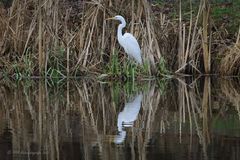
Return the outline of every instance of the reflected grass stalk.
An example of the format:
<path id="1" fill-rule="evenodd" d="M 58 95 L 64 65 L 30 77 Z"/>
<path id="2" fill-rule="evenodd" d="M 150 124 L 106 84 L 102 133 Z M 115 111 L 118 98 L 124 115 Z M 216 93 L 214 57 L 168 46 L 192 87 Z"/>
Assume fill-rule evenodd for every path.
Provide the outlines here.
<path id="1" fill-rule="evenodd" d="M 126 102 L 125 100 L 140 91 L 144 92 L 144 96 L 141 109 L 132 129 L 126 129 L 128 136 L 125 142 L 136 145 L 139 155 L 142 159 L 147 156 L 146 147 L 152 139 L 161 145 L 166 145 L 166 140 L 170 142 L 168 147 L 172 148 L 172 139 L 179 145 L 179 139 L 173 139 L 182 133 L 182 143 L 191 145 L 186 150 L 192 149 L 202 150 L 205 157 L 209 146 L 209 131 L 215 132 L 214 128 L 208 128 L 214 125 L 215 117 L 211 118 L 211 112 L 217 112 L 216 118 L 220 118 L 224 121 L 228 120 L 226 115 L 233 109 L 237 111 L 231 104 L 229 109 L 222 105 L 223 98 L 227 98 L 234 106 L 239 106 L 239 94 L 238 85 L 228 81 L 220 83 L 221 87 L 216 90 L 220 97 L 221 102 L 220 106 L 224 107 L 223 109 L 215 107 L 214 109 L 208 106 L 213 103 L 209 97 L 211 92 L 210 83 L 210 79 L 206 79 L 204 86 L 203 93 L 199 93 L 200 87 L 195 85 L 190 87 L 186 81 L 186 79 L 182 79 L 175 89 L 172 84 L 165 86 L 164 93 L 159 92 L 161 87 L 155 88 L 155 84 L 151 82 L 140 84 L 129 82 L 125 84 L 118 83 L 114 84 L 98 84 L 83 80 L 61 86 L 51 87 L 44 81 L 39 82 L 35 81 L 16 84 L 8 82 L 4 83 L 1 80 L 0 94 L 2 114 L 2 121 L 6 123 L 11 131 L 12 141 L 15 151 L 19 151 L 31 153 L 32 149 L 28 145 L 34 141 L 37 147 L 32 150 L 42 153 L 47 149 L 48 154 L 44 154 L 48 159 L 52 160 L 64 155 L 69 156 L 73 152 L 65 152 L 62 146 L 71 144 L 77 141 L 81 142 L 83 152 L 92 153 L 95 149 L 93 145 L 101 146 L 100 154 L 102 154 L 104 159 L 108 159 L 106 152 L 116 157 L 124 150 L 119 151 L 119 147 L 112 147 L 112 137 L 117 134 L 117 124 L 118 114 L 122 111 L 122 107 Z M 120 104 L 113 103 L 114 96 L 118 96 Z M 189 132 L 185 130 L 189 125 L 192 125 Z M 182 126 L 181 131 L 176 125 Z M 173 136 L 169 137 L 169 131 Z M 34 136 L 28 136 L 30 132 Z M 165 85 L 163 80 L 160 84 Z M 175 93 L 177 88 L 178 94 Z"/>

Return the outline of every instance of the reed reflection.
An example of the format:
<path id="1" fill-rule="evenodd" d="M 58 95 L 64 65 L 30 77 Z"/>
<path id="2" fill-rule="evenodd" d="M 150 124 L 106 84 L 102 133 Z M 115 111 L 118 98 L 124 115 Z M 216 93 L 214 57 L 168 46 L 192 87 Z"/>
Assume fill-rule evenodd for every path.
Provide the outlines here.
<path id="1" fill-rule="evenodd" d="M 66 159 L 70 160 L 77 159 L 83 159 L 87 160 L 98 159 L 108 160 L 121 159 L 142 159 L 144 160 L 158 158 L 165 159 L 169 158 L 182 160 L 190 157 L 194 160 L 202 159 L 215 160 L 221 160 L 226 159 L 235 160 L 240 158 L 238 153 L 240 136 L 239 109 L 240 104 L 238 83 L 230 81 L 226 81 L 220 82 L 215 80 L 214 86 L 210 78 L 203 79 L 194 83 L 182 78 L 183 79 L 169 81 L 168 83 L 159 82 L 155 85 L 152 83 L 141 84 L 140 87 L 123 84 L 118 84 L 116 88 L 112 83 L 106 84 L 101 84 L 94 82 L 85 81 L 73 82 L 67 82 L 54 87 L 45 82 L 21 82 L 18 84 L 8 83 L 0 84 L 0 143 L 0 157 L 8 156 L 11 159 L 20 159 L 21 158 L 51 160 Z M 213 157 L 210 155 L 222 155 L 218 157 Z M 132 99 L 125 101 L 131 95 Z M 124 143 L 124 145 L 116 145 L 116 144 Z M 138 93 L 141 89 L 142 93 Z"/>

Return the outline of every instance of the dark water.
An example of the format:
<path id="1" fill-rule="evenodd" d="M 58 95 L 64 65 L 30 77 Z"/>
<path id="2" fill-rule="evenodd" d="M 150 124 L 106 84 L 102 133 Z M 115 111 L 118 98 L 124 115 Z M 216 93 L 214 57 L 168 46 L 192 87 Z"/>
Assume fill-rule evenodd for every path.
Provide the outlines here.
<path id="1" fill-rule="evenodd" d="M 230 79 L 202 78 L 197 80 L 181 78 L 183 79 L 149 81 L 134 83 L 130 82 L 122 83 L 103 83 L 86 80 L 53 82 L 49 81 L 25 81 L 18 82 L 0 81 L 0 115 L 0 159 L 53 160 L 59 159 L 68 160 L 136 160 L 230 160 L 240 160 L 240 86 L 237 80 Z"/>

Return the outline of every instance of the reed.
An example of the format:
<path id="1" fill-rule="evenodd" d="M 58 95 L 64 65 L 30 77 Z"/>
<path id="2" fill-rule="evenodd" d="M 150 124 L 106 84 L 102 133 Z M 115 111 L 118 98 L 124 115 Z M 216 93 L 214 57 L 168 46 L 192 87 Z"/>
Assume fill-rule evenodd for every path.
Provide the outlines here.
<path id="1" fill-rule="evenodd" d="M 14 0 L 9 13 L 6 17 L 7 20 L 1 20 L 1 23 L 6 24 L 7 28 L 1 29 L 3 38 L 3 47 L 1 50 L 2 53 L 8 54 L 9 59 L 7 60 L 12 64 L 11 57 L 17 56 L 17 63 L 23 63 L 22 58 L 26 51 L 31 51 L 33 55 L 31 60 L 33 64 L 38 64 L 38 73 L 46 76 L 48 71 L 54 68 L 65 75 L 79 74 L 86 71 L 98 72 L 98 68 L 103 68 L 104 64 L 108 64 L 111 56 L 118 45 L 116 42 L 115 33 L 116 27 L 111 24 L 110 22 L 106 23 L 105 19 L 110 16 L 113 16 L 122 12 L 129 23 L 126 30 L 129 30 L 138 38 L 140 43 L 147 45 L 142 45 L 143 57 L 150 60 L 150 62 L 146 61 L 146 63 L 151 63 L 152 68 L 148 72 L 156 72 L 156 65 L 161 57 L 160 49 L 157 41 L 155 28 L 152 21 L 150 4 L 146 0 L 138 1 L 133 1 L 130 6 L 127 2 L 123 2 L 116 0 L 112 2 L 108 1 L 101 2 L 95 1 L 83 1 L 76 7 L 80 8 L 81 17 L 78 17 L 77 22 L 78 26 L 70 25 L 72 20 L 70 16 L 74 14 L 70 9 L 65 12 L 61 9 L 63 2 L 57 3 L 50 1 L 40 1 L 36 2 L 29 0 L 24 2 L 16 0 Z M 58 54 L 59 48 L 62 48 L 64 53 L 66 53 L 66 57 L 62 57 L 66 60 L 56 60 Z M 55 68 L 53 65 L 52 59 L 61 63 L 60 66 L 65 66 L 64 69 Z M 120 62 L 126 61 L 125 54 L 121 51 L 117 58 L 120 58 Z M 36 67 L 31 74 L 32 75 L 36 74 Z M 14 48 L 10 48 L 11 43 L 13 43 Z M 28 11 L 32 13 L 31 15 L 27 15 Z M 118 8 L 118 10 L 110 10 L 114 8 Z M 123 7 L 115 7 L 119 5 Z M 62 19 L 59 17 L 65 17 Z M 34 53 L 38 53 L 38 56 Z"/>
<path id="2" fill-rule="evenodd" d="M 41 75 L 44 69 L 44 58 L 43 43 L 42 45 L 43 41 L 43 22 L 42 7 L 42 1 L 39 1 L 38 8 L 39 11 L 38 16 L 38 56 L 39 68 L 39 72 Z"/>
<path id="3" fill-rule="evenodd" d="M 235 108 L 236 112 L 237 111 L 239 119 L 240 119 L 240 101 L 239 96 L 240 94 L 238 89 L 239 89 L 238 81 L 234 81 L 234 79 L 231 79 L 228 81 L 225 79 L 221 81 L 221 91 L 223 94 L 223 95 L 227 97 L 229 102 L 232 103 Z"/>
<path id="4" fill-rule="evenodd" d="M 209 41 L 210 41 L 208 37 L 209 37 L 209 29 L 211 26 L 209 23 L 209 19 L 210 9 L 208 0 L 203 0 L 203 20 L 202 24 L 203 26 L 202 37 L 203 53 L 204 65 L 205 73 L 210 73 L 211 55 L 210 57 L 211 53 L 210 47 L 209 45 Z"/>
<path id="5" fill-rule="evenodd" d="M 189 11 L 186 18 L 185 8 L 181 7 L 187 3 L 179 0 L 179 8 L 177 14 L 177 21 L 169 15 L 154 10 L 160 10 L 162 6 L 154 5 L 157 2 L 150 2 L 146 0 L 135 0 L 130 2 L 126 1 L 114 0 L 99 1 L 93 0 L 85 0 L 77 2 L 60 0 L 55 1 L 51 0 L 45 0 L 37 1 L 29 0 L 23 1 L 17 0 L 13 0 L 10 8 L 7 10 L 1 7 L 0 32 L 0 49 L 1 57 L 0 64 L 9 75 L 14 74 L 13 64 L 17 64 L 20 73 L 24 75 L 25 70 L 30 67 L 25 64 L 24 58 L 29 58 L 27 61 L 32 64 L 32 69 L 27 71 L 29 76 L 43 75 L 47 77 L 53 72 L 59 73 L 58 76 L 78 76 L 87 73 L 95 75 L 107 74 L 105 68 L 112 68 L 112 57 L 116 55 L 120 66 L 124 66 L 127 60 L 126 55 L 117 42 L 116 35 L 117 23 L 104 20 L 121 13 L 127 21 L 126 31 L 131 32 L 138 40 L 140 44 L 145 65 L 142 69 L 137 69 L 136 74 L 140 76 L 159 75 L 174 73 L 178 73 L 199 74 L 211 72 L 211 65 L 215 57 L 211 57 L 212 53 L 218 52 L 219 46 L 215 47 L 221 36 L 215 36 L 219 31 L 211 31 L 214 23 L 210 13 L 211 5 L 207 0 L 201 0 L 197 12 L 194 11 L 196 3 L 190 0 L 187 2 L 189 6 Z M 120 73 L 128 72 L 124 70 Z M 213 46 L 216 50 L 212 50 Z"/>
<path id="6" fill-rule="evenodd" d="M 190 7 L 189 15 L 190 13 L 189 19 L 187 22 L 183 22 L 182 11 L 183 13 L 182 8 L 181 9 L 182 4 L 180 0 L 179 9 L 179 30 L 178 59 L 178 69 L 174 72 L 177 73 L 186 73 L 195 74 L 193 73 L 202 74 L 205 70 L 205 73 L 210 73 L 210 65 L 211 61 L 210 56 L 210 49 L 209 45 L 211 45 L 208 39 L 209 21 L 209 15 L 210 9 L 208 1 L 204 0 L 200 1 L 198 10 L 197 14 L 193 14 L 193 10 L 192 3 L 194 3 L 190 0 L 189 3 Z M 199 51 L 199 49 L 203 49 L 203 57 L 204 67 L 205 67 L 203 72 L 201 69 L 201 59 L 202 55 Z M 200 20 L 201 16 L 203 20 L 201 24 Z"/>

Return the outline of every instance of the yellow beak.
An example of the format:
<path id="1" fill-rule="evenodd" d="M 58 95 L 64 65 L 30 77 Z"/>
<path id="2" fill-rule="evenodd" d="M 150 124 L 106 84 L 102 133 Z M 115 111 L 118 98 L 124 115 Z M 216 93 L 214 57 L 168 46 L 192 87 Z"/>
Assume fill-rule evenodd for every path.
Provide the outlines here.
<path id="1" fill-rule="evenodd" d="M 105 20 L 115 20 L 115 17 L 110 17 L 112 18 L 108 18 Z"/>

